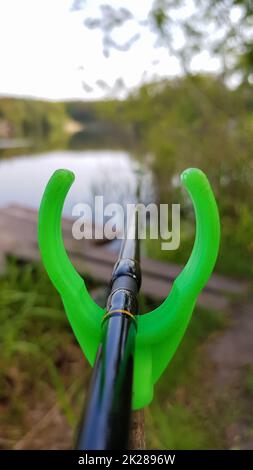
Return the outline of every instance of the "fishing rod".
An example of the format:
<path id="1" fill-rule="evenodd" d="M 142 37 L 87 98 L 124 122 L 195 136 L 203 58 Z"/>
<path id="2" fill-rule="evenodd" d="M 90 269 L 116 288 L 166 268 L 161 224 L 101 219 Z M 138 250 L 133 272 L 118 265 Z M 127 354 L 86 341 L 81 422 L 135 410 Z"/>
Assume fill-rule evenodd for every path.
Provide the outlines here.
<path id="1" fill-rule="evenodd" d="M 113 270 L 110 294 L 107 301 L 106 312 L 102 320 L 102 335 L 95 362 L 89 395 L 88 404 L 83 418 L 80 425 L 77 441 L 77 450 L 96 450 L 127 449 L 129 435 L 132 399 L 133 374 L 135 339 L 137 327 L 135 316 L 139 314 L 138 299 L 138 294 L 141 284 L 140 255 L 138 235 L 138 211 L 136 210 L 123 241 L 118 259 Z"/>

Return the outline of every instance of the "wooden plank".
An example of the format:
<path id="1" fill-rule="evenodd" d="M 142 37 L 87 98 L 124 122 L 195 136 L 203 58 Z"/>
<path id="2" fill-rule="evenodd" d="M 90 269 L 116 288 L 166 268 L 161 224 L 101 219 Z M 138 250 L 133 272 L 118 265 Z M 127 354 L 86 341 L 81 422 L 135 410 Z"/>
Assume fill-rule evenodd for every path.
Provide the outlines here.
<path id="1" fill-rule="evenodd" d="M 70 258 L 77 271 L 84 275 L 88 275 L 97 281 L 104 284 L 109 284 L 112 272 L 112 266 L 106 263 L 99 263 L 83 259 L 73 254 L 70 254 Z M 152 298 L 157 301 L 161 302 L 166 298 L 172 286 L 172 281 L 155 279 L 144 274 L 142 282 L 142 292 L 151 299 Z M 221 310 L 228 306 L 228 302 L 226 297 L 210 293 L 203 291 L 198 299 L 198 305 L 202 306 L 202 307 Z M 19 257 L 27 261 L 40 261 L 40 254 L 37 245 L 29 245 L 20 243 L 19 245 L 11 246 L 11 254 L 19 258 Z"/>
<path id="2" fill-rule="evenodd" d="M 25 208 L 21 206 L 17 205 L 8 205 L 10 206 L 0 208 L 0 217 L 15 219 L 20 221 L 20 223 L 27 222 L 35 225 L 37 231 L 38 217 L 38 210 L 31 208 Z M 68 217 L 62 217 L 61 224 L 62 222 L 62 230 L 63 236 L 65 235 L 70 236 L 74 240 L 72 233 L 72 228 L 73 224 L 76 219 Z M 109 242 L 106 240 L 98 240 L 94 239 L 88 240 L 78 240 L 79 243 L 83 241 L 86 243 L 89 243 L 100 246 Z M 92 224 L 86 224 L 86 226 L 92 227 Z"/>
<path id="3" fill-rule="evenodd" d="M 172 280 L 176 278 L 182 269 L 184 267 L 173 263 L 168 263 L 150 259 L 143 257 L 142 262 L 142 272 L 150 273 L 153 277 L 157 276 Z M 221 275 L 213 274 L 207 284 L 206 289 L 212 291 L 212 290 L 237 294 L 244 293 L 248 288 L 248 283 L 244 281 L 225 277 Z M 32 221 L 37 224 L 38 213 L 36 209 L 26 208 L 16 205 L 11 205 L 6 208 L 0 209 L 0 214 L 6 214 L 10 217 L 16 217 Z M 76 241 L 72 236 L 72 229 L 73 219 L 64 217 L 62 218 L 63 237 L 69 237 L 74 241 L 72 246 L 69 240 L 68 244 L 69 249 L 73 249 L 76 253 L 84 254 L 84 245 L 91 242 L 87 240 Z M 99 252 L 97 247 L 91 250 L 89 246 L 89 257 L 100 260 L 106 260 L 111 263 L 115 258 L 110 255 L 110 252 L 99 245 Z"/>
<path id="4" fill-rule="evenodd" d="M 217 291 L 230 293 L 237 294 L 242 294 L 248 289 L 249 285 L 246 281 L 243 281 L 231 278 L 226 278 L 225 276 L 216 274 L 214 273 L 209 280 L 205 288 L 211 291 Z M 143 258 L 142 263 L 142 269 L 146 272 L 152 274 L 152 276 L 165 277 L 172 279 L 176 278 L 183 268 L 183 266 L 154 260 L 145 258 Z"/>
<path id="5" fill-rule="evenodd" d="M 13 205 L 0 209 L 0 231 L 1 235 L 0 252 L 5 251 L 11 253 L 18 253 L 21 257 L 23 249 L 23 255 L 29 258 L 29 250 L 31 250 L 31 254 L 38 253 L 37 238 L 37 222 L 38 212 L 34 209 L 20 207 L 22 206 Z M 79 272 L 90 272 L 92 276 L 100 282 L 109 282 L 113 267 L 117 257 L 116 251 L 110 251 L 99 245 L 95 247 L 89 240 L 75 240 L 72 236 L 72 220 L 67 218 L 62 218 L 64 245 Z M 143 257 L 142 262 L 143 284 L 142 288 L 143 292 L 155 299 L 162 299 L 167 296 L 174 279 L 179 273 L 182 267 L 172 263 L 166 263 L 149 259 Z M 245 292 L 248 284 L 232 279 L 228 279 L 223 276 L 213 275 L 200 297 L 200 302 L 206 306 L 209 301 L 218 308 L 223 308 L 226 302 L 223 293 L 240 293 Z"/>

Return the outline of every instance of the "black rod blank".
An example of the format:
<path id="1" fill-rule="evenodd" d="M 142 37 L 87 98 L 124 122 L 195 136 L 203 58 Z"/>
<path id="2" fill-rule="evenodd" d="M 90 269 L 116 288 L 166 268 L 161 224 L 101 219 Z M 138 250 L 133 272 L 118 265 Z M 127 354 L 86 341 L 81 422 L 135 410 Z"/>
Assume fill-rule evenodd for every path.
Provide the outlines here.
<path id="1" fill-rule="evenodd" d="M 84 418 L 81 423 L 77 441 L 77 450 L 98 450 L 127 449 L 130 425 L 133 376 L 133 359 L 137 324 L 135 318 L 138 313 L 138 301 L 137 297 L 141 282 L 141 274 L 139 262 L 138 216 L 137 209 L 122 244 L 120 254 L 113 271 L 111 283 L 111 291 L 107 301 L 106 314 L 102 323 L 102 337 L 93 372 L 88 402 Z M 131 232 L 131 238 L 128 237 Z"/>

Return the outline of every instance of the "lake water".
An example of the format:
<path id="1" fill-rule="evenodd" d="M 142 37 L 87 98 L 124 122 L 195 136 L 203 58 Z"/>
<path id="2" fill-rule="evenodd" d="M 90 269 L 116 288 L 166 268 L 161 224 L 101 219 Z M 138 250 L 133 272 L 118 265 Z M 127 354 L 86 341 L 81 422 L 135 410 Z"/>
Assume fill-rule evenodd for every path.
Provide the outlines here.
<path id="1" fill-rule="evenodd" d="M 140 169 L 142 173 L 142 191 L 141 200 L 146 203 L 152 201 L 152 176 L 134 160 L 130 153 L 124 151 L 94 150 L 77 151 L 69 150 L 66 151 L 55 151 L 38 154 L 0 159 L 0 206 L 6 206 L 10 204 L 17 204 L 28 207 L 38 208 L 47 182 L 56 169 L 65 168 L 74 172 L 76 179 L 68 194 L 63 211 L 65 215 L 71 215 L 73 206 L 77 203 L 88 203 L 93 207 L 95 195 L 104 195 L 104 204 L 111 202 L 123 203 L 136 201 L 136 190 Z"/>

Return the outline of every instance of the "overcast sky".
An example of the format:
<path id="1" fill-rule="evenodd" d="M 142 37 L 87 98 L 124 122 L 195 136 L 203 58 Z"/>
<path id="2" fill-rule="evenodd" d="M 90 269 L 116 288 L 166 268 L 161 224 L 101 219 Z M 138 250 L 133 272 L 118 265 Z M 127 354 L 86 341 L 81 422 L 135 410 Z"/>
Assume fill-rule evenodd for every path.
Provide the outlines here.
<path id="1" fill-rule="evenodd" d="M 118 78 L 122 78 L 128 89 L 159 76 L 172 76 L 180 73 L 180 68 L 176 59 L 170 56 L 167 49 L 154 47 L 156 37 L 146 28 L 142 28 L 141 38 L 125 53 L 113 49 L 108 59 L 103 55 L 102 34 L 100 30 L 90 30 L 84 26 L 84 19 L 98 16 L 100 4 L 106 3 L 115 7 L 124 6 L 132 11 L 138 20 L 145 19 L 153 1 L 121 0 L 108 0 L 103 2 L 96 0 L 87 0 L 84 9 L 77 11 L 71 10 L 73 0 L 0 0 L 0 94 L 40 97 L 54 100 L 75 98 L 88 99 L 96 99 L 116 92 L 113 86 Z M 216 71 L 219 66 L 217 59 L 209 57 L 209 53 L 205 51 L 193 60 L 193 70 L 201 70 Z M 124 27 L 115 31 L 115 39 L 122 44 L 137 32 L 137 21 L 128 21 Z M 179 31 L 174 32 L 174 47 L 181 46 L 183 39 Z M 182 13 L 187 15 L 191 8 L 191 0 L 186 0 L 186 7 Z M 97 80 L 102 80 L 109 85 L 108 90 L 103 90 Z"/>

